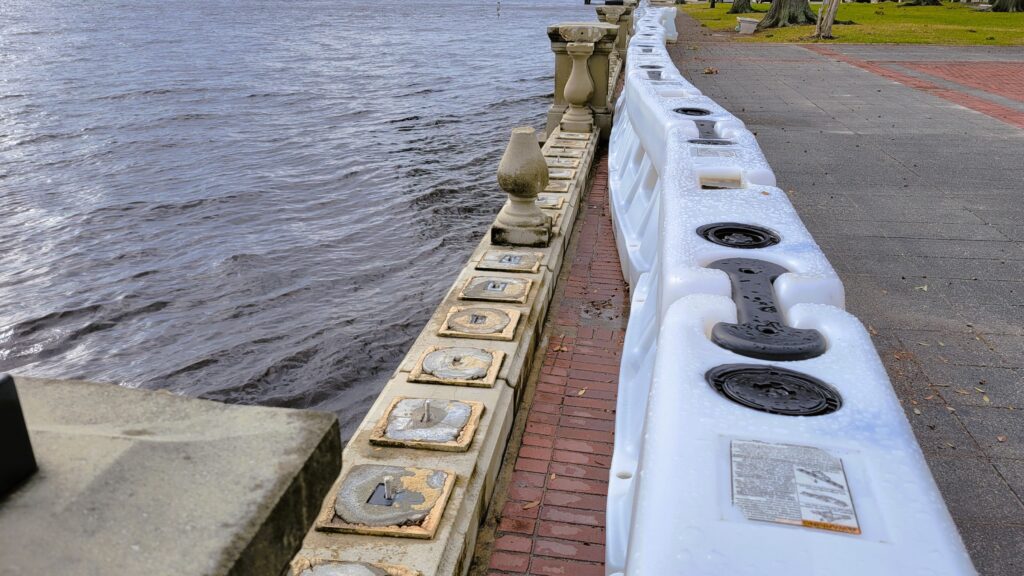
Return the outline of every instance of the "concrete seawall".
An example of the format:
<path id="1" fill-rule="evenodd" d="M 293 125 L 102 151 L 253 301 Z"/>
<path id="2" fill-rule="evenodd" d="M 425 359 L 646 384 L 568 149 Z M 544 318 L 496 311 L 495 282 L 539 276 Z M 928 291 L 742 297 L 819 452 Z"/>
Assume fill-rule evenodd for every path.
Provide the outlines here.
<path id="1" fill-rule="evenodd" d="M 547 28 L 556 58 L 554 103 L 549 111 L 545 142 L 538 151 L 532 130 L 516 129 L 498 171 L 498 183 L 511 197 L 396 371 L 344 450 L 344 468 L 324 501 L 320 515 L 292 564 L 293 576 L 314 576 L 321 573 L 411 575 L 461 575 L 468 572 L 480 525 L 491 501 L 517 409 L 531 374 L 558 276 L 601 140 L 607 137 L 613 108 L 612 93 L 622 66 L 619 48 L 629 34 L 631 7 L 600 7 L 603 22 L 558 24 Z"/>

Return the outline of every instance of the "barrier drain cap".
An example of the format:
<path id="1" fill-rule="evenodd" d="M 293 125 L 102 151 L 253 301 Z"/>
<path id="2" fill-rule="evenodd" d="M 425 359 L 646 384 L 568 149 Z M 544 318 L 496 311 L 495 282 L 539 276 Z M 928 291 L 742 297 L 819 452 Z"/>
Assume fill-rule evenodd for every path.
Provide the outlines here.
<path id="1" fill-rule="evenodd" d="M 529 252 L 510 250 L 487 250 L 475 268 L 479 270 L 489 270 L 511 272 L 525 272 L 534 273 L 539 270 L 544 254 L 540 252 Z"/>
<path id="2" fill-rule="evenodd" d="M 516 326 L 521 315 L 519 311 L 500 307 L 480 306 L 451 308 L 438 334 L 442 336 L 502 340 L 512 340 Z"/>
<path id="3" fill-rule="evenodd" d="M 339 483 L 336 491 L 328 501 L 317 521 L 317 530 L 421 538 L 431 538 L 435 533 L 455 480 L 455 473 L 442 470 L 369 464 L 352 466 Z"/>
<path id="4" fill-rule="evenodd" d="M 754 225 L 731 222 L 723 222 L 704 225 L 697 229 L 697 234 L 709 241 L 718 245 L 743 249 L 752 249 L 769 247 L 778 244 L 781 240 L 778 234 L 766 228 Z"/>
<path id="5" fill-rule="evenodd" d="M 706 372 L 706 379 L 713 388 L 727 399 L 752 409 L 773 414 L 789 416 L 819 416 L 834 412 L 842 406 L 841 396 L 835 389 L 812 376 L 788 369 L 766 365 L 730 364 L 716 367 Z"/>
<path id="6" fill-rule="evenodd" d="M 734 141 L 725 139 L 706 138 L 688 139 L 689 143 L 697 145 L 712 146 L 730 146 L 737 144 Z"/>
<path id="7" fill-rule="evenodd" d="M 484 406 L 481 402 L 436 399 L 399 397 L 394 399 L 371 433 L 370 442 L 377 445 L 449 451 L 464 451 L 468 449 L 478 425 Z"/>
<path id="8" fill-rule="evenodd" d="M 477 300 L 522 303 L 526 303 L 532 284 L 532 280 L 525 278 L 509 278 L 490 276 L 475 276 L 468 279 L 460 295 L 461 300 Z"/>
<path id="9" fill-rule="evenodd" d="M 710 111 L 702 108 L 686 107 L 678 108 L 672 110 L 676 113 L 688 116 L 706 116 L 711 114 Z"/>

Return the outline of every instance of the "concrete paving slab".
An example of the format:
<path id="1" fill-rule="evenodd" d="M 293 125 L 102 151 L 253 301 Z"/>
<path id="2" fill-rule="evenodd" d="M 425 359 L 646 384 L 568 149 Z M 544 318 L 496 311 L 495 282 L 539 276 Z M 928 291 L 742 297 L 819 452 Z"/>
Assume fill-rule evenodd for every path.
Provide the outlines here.
<path id="1" fill-rule="evenodd" d="M 279 575 L 298 548 L 341 464 L 341 448 L 337 417 L 331 414 L 286 409 L 226 405 L 159 392 L 128 389 L 113 385 L 16 377 L 40 472 L 0 504 L 0 574 L 7 576 L 35 574 L 70 574 L 81 575 L 138 574 L 175 576 L 206 575 Z"/>

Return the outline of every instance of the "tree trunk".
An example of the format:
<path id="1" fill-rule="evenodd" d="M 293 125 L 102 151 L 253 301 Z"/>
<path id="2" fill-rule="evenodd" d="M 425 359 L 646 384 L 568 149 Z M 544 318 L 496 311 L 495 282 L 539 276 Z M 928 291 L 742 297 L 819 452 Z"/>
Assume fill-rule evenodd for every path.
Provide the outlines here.
<path id="1" fill-rule="evenodd" d="M 1024 12 L 1024 0 L 995 0 L 992 4 L 992 12 Z"/>
<path id="2" fill-rule="evenodd" d="M 732 5 L 730 9 L 727 13 L 732 14 L 739 14 L 750 13 L 755 12 L 752 7 L 751 0 L 734 0 Z"/>
<path id="3" fill-rule="evenodd" d="M 840 0 L 824 0 L 819 9 L 814 37 L 820 39 L 832 39 L 832 26 L 834 22 Z"/>
<path id="4" fill-rule="evenodd" d="M 756 29 L 758 31 L 770 28 L 784 27 L 792 25 L 811 24 L 816 23 L 816 14 L 810 9 L 809 0 L 774 0 L 767 14 L 759 23 Z"/>
<path id="5" fill-rule="evenodd" d="M 929 6 L 942 6 L 940 0 L 910 0 L 912 1 L 900 3 L 899 7 Z"/>

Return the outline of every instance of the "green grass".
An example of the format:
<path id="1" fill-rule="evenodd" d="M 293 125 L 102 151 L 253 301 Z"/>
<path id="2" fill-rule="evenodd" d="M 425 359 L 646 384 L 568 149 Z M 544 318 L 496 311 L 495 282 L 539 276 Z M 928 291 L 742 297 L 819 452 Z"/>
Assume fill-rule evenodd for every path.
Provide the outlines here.
<path id="1" fill-rule="evenodd" d="M 892 1 L 876 4 L 844 3 L 838 7 L 837 21 L 852 20 L 855 25 L 835 25 L 832 30 L 836 40 L 818 41 L 808 38 L 813 34 L 814 26 L 793 26 L 763 31 L 750 36 L 733 34 L 737 16 L 761 19 L 761 14 L 726 14 L 732 4 L 720 4 L 711 10 L 706 3 L 684 5 L 679 8 L 713 31 L 729 31 L 734 40 L 760 42 L 816 42 L 969 45 L 1024 45 L 1024 13 L 1003 13 L 977 12 L 965 5 L 954 3 L 933 7 L 901 7 Z M 767 11 L 769 4 L 754 4 L 756 10 Z M 817 13 L 819 4 L 812 2 L 812 9 Z"/>

